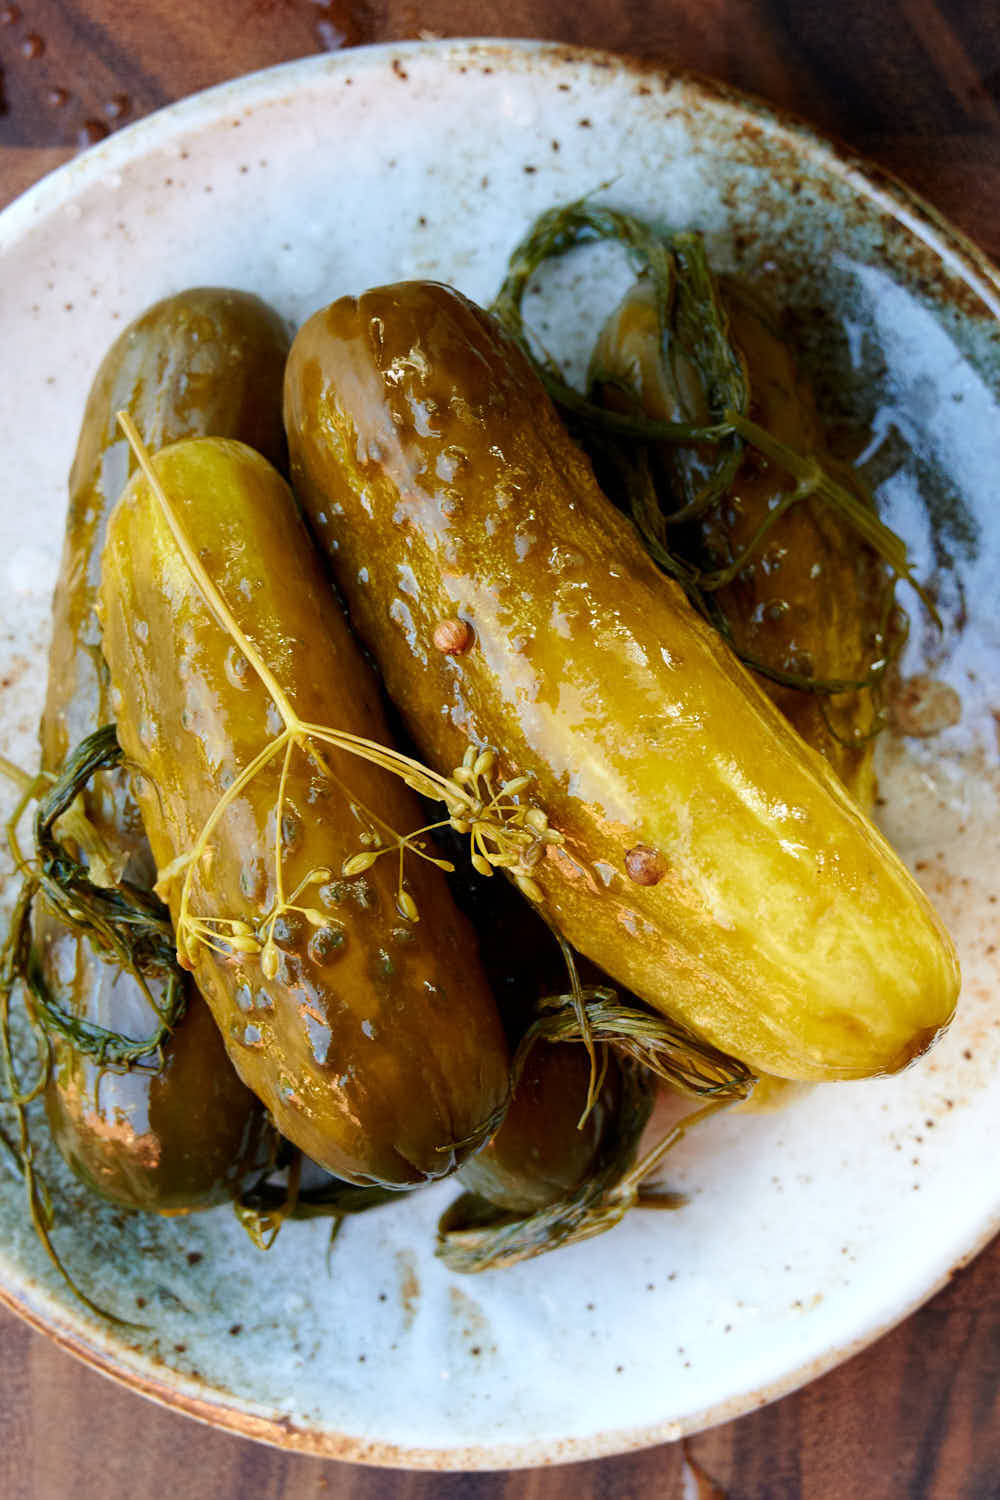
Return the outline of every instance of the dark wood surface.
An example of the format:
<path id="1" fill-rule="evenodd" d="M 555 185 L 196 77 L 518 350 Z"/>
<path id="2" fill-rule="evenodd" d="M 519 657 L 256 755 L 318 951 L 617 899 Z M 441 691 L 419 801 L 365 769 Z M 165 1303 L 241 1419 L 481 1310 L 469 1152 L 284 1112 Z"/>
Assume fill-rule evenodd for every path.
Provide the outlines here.
<path id="1" fill-rule="evenodd" d="M 429 35 L 534 36 L 628 51 L 710 73 L 794 110 L 907 179 L 994 256 L 1000 258 L 1000 7 L 990 0 L 545 0 L 424 0 L 364 0 L 326 5 L 305 0 L 47 0 L 0 1 L 0 204 L 93 139 L 185 94 L 243 72 L 326 48 Z M 711 1495 L 708 1477 L 732 1500 L 925 1500 L 983 1500 L 1000 1494 L 1000 1244 L 996 1242 L 922 1311 L 838 1370 L 766 1409 L 690 1440 L 618 1459 L 510 1475 L 410 1475 L 289 1456 L 195 1424 L 108 1383 L 0 1309 L 0 1500 L 148 1500 L 165 1494 L 175 1500 L 423 1499 L 430 1496 L 482 1500 L 639 1500 Z"/>

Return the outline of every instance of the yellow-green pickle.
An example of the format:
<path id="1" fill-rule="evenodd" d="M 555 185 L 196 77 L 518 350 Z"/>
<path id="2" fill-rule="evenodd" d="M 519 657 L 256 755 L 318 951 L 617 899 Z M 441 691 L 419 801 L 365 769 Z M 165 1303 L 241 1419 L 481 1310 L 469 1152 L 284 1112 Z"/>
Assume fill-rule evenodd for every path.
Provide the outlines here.
<path id="1" fill-rule="evenodd" d="M 433 283 L 403 283 L 339 301 L 310 320 L 294 340 L 287 371 L 285 406 L 293 482 L 330 559 L 353 622 L 371 650 L 421 752 L 439 770 L 456 766 L 467 743 L 496 750 L 500 778 L 529 777 L 534 826 L 555 832 L 504 865 L 568 941 L 634 993 L 759 1072 L 804 1079 L 852 1078 L 897 1070 L 926 1048 L 952 1015 L 960 978 L 954 951 L 928 901 L 818 753 L 808 748 L 675 585 L 656 571 L 633 528 L 602 495 L 527 361 L 492 319 L 451 289 Z"/>
<path id="2" fill-rule="evenodd" d="M 174 926 L 179 954 L 206 995 L 238 1073 L 265 1102 L 283 1134 L 327 1170 L 348 1181 L 402 1187 L 449 1173 L 495 1127 L 508 1093 L 507 1047 L 470 928 L 455 907 L 426 836 L 411 837 L 428 821 L 405 779 L 420 783 L 420 769 L 391 748 L 374 675 L 356 644 L 285 482 L 267 462 L 241 444 L 204 439 L 167 447 L 128 487 L 111 520 L 102 565 L 101 616 L 116 722 Z"/>
<path id="3" fill-rule="evenodd" d="M 280 463 L 285 449 L 280 417 L 281 380 L 288 339 L 280 319 L 256 297 L 225 289 L 197 288 L 156 303 L 122 333 L 103 360 L 89 394 L 70 479 L 69 512 L 54 605 L 47 696 L 41 731 L 43 770 L 56 773 L 73 746 L 114 719 L 95 610 L 107 519 L 136 464 L 115 418 L 125 408 L 151 447 L 200 433 L 240 436 Z M 205 1004 L 189 980 L 185 1015 L 162 1047 L 162 1065 L 152 1057 L 130 1069 L 105 1065 L 56 1031 L 50 1032 L 54 1060 L 45 1099 L 52 1136 L 77 1175 L 102 1194 L 129 1207 L 167 1213 L 205 1208 L 229 1198 L 269 1159 L 272 1135 L 263 1107 L 235 1075 Z M 39 899 L 34 922 L 36 980 L 68 1016 L 138 1040 L 155 1032 L 158 1019 L 137 975 L 101 952 Z M 122 769 L 99 772 L 78 798 L 92 879 L 111 886 L 123 878 L 149 890 L 156 874 L 138 810 Z M 152 998 L 163 1004 L 166 983 L 155 977 L 147 981 Z"/>

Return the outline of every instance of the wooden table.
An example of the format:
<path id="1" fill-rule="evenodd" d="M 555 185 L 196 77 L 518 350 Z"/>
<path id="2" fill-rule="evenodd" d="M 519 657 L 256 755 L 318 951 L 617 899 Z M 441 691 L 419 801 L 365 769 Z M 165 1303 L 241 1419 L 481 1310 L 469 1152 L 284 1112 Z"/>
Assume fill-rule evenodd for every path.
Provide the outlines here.
<path id="1" fill-rule="evenodd" d="M 303 0 L 145 0 L 131 8 L 115 0 L 0 0 L 0 204 L 92 140 L 176 98 L 243 72 L 326 48 L 429 35 L 535 36 L 629 51 L 712 74 L 793 109 L 909 180 L 995 257 L 1000 256 L 1000 8 L 983 0 L 755 0 L 454 0 L 338 0 L 332 5 Z M 303 1500 L 331 1496 L 367 1500 L 421 1500 L 425 1497 L 645 1500 L 725 1493 L 731 1500 L 982 1499 L 1000 1494 L 1000 1242 L 996 1242 L 922 1311 L 837 1371 L 758 1413 L 692 1439 L 624 1458 L 513 1475 L 409 1475 L 289 1456 L 204 1427 L 150 1405 L 82 1367 L 7 1313 L 0 1311 L 0 1498 L 6 1500 L 143 1500 L 164 1494 L 175 1500 Z"/>

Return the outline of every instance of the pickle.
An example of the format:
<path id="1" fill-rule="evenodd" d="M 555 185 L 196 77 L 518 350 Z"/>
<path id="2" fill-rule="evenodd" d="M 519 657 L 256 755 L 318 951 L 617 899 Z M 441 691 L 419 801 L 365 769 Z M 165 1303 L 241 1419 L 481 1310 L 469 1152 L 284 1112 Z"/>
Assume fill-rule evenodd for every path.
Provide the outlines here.
<path id="1" fill-rule="evenodd" d="M 630 1062 L 606 1053 L 600 1091 L 582 1122 L 590 1093 L 590 1062 L 581 1046 L 535 1041 L 522 1065 L 515 1061 L 518 1078 L 507 1114 L 495 1137 L 458 1172 L 467 1190 L 449 1207 L 439 1221 L 436 1254 L 453 1271 L 471 1273 L 507 1266 L 612 1229 L 637 1205 L 678 1208 L 682 1201 L 675 1193 L 641 1186 L 646 1173 L 684 1132 L 683 1125 L 672 1130 L 651 1153 L 637 1162 L 638 1147 L 652 1108 L 654 1089 L 652 1077 Z"/>
<path id="2" fill-rule="evenodd" d="M 805 679 L 863 681 L 884 652 L 885 605 L 891 597 L 886 567 L 836 510 L 813 497 L 793 504 L 774 521 L 765 541 L 731 580 L 712 595 L 728 623 L 734 649 L 776 674 Z M 603 400 L 612 407 L 622 405 L 622 387 L 638 398 L 643 413 L 657 422 L 710 421 L 702 381 L 690 361 L 670 343 L 661 346 L 660 317 L 652 281 L 640 278 L 613 314 L 600 335 L 591 363 Z M 793 451 L 817 455 L 829 467 L 812 393 L 763 306 L 734 279 L 720 283 L 731 339 L 743 356 L 751 389 L 751 418 Z M 875 796 L 873 708 L 867 693 L 822 694 L 761 677 L 761 685 L 801 735 L 828 760 L 865 810 L 870 811 Z M 675 535 L 675 546 L 696 565 L 721 569 L 750 549 L 758 530 L 795 485 L 793 480 L 763 454 L 747 448 L 729 490 L 716 506 Z M 683 504 L 683 478 L 696 483 L 700 465 L 707 472 L 713 455 L 666 446 L 658 454 L 668 511 Z"/>
<path id="3" fill-rule="evenodd" d="M 124 330 L 103 359 L 89 393 L 70 479 L 69 507 L 60 574 L 55 591 L 47 695 L 40 731 L 43 769 L 55 774 L 75 744 L 113 719 L 95 612 L 101 554 L 108 518 L 135 464 L 115 418 L 119 408 L 129 410 L 147 443 L 155 446 L 200 433 L 240 436 L 280 462 L 285 451 L 280 415 L 281 380 L 288 339 L 279 317 L 254 296 L 224 289 L 198 288 L 158 302 Z M 52 1136 L 66 1160 L 88 1185 L 125 1206 L 164 1213 L 203 1208 L 231 1197 L 242 1181 L 266 1162 L 272 1136 L 263 1109 L 235 1075 L 203 1001 L 189 982 L 186 1014 L 163 1048 L 162 1067 L 108 1068 L 52 1031 L 53 1064 L 45 1099 Z M 100 953 L 42 901 L 36 905 L 34 962 L 38 981 L 66 1014 L 117 1033 L 141 1038 L 156 1032 L 157 1019 L 136 975 Z M 100 772 L 81 795 L 82 810 L 103 860 L 103 873 L 90 871 L 100 884 L 124 877 L 148 889 L 156 876 L 143 827 L 123 770 Z M 164 982 L 151 977 L 148 988 L 158 1005 L 164 1001 Z"/>
<path id="4" fill-rule="evenodd" d="M 134 478 L 112 517 L 102 564 L 101 614 L 118 730 L 174 924 L 180 959 L 192 967 L 240 1076 L 267 1104 L 281 1133 L 332 1174 L 351 1182 L 403 1186 L 447 1174 L 494 1128 L 508 1093 L 506 1044 L 469 927 L 457 912 L 430 845 L 408 841 L 423 821 L 418 799 L 386 765 L 412 778 L 419 769 L 390 749 L 376 678 L 354 641 L 287 486 L 271 466 L 241 444 L 205 439 L 176 444 L 156 456 L 151 476 Z"/>
<path id="5" fill-rule="evenodd" d="M 852 1078 L 897 1070 L 925 1049 L 951 1017 L 960 981 L 954 949 L 927 899 L 821 758 L 795 734 L 715 632 L 654 567 L 633 528 L 600 491 L 525 358 L 492 319 L 448 287 L 405 282 L 342 300 L 311 318 L 294 340 L 286 374 L 285 406 L 293 482 L 330 560 L 357 630 L 369 646 L 422 754 L 436 767 L 451 766 L 467 740 L 496 749 L 500 777 L 529 776 L 536 821 L 557 833 L 510 872 L 567 940 L 627 988 L 758 1072 L 803 1079 Z M 456 650 L 439 625 L 464 624 L 463 648 Z"/>
<path id="6" fill-rule="evenodd" d="M 540 1042 L 531 1049 L 501 1126 L 491 1140 L 459 1169 L 458 1179 L 464 1187 L 495 1205 L 516 1212 L 533 1211 L 556 1202 L 577 1190 L 585 1181 L 614 1128 L 619 1109 L 621 1092 L 617 1060 L 609 1057 L 606 1077 L 593 1107 L 585 1115 L 592 1067 L 586 1051 L 580 1044 Z"/>

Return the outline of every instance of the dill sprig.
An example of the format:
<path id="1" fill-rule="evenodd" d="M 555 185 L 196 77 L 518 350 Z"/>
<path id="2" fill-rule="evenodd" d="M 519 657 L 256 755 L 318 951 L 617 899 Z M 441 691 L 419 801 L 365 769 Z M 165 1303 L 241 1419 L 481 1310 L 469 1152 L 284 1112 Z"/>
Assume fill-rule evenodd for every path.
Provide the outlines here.
<path id="1" fill-rule="evenodd" d="M 292 1147 L 291 1157 L 284 1167 L 285 1182 L 275 1180 L 275 1172 L 269 1169 L 254 1183 L 244 1189 L 234 1204 L 235 1215 L 258 1249 L 270 1249 L 282 1225 L 289 1220 L 299 1221 L 323 1218 L 332 1219 L 334 1235 L 344 1219 L 407 1197 L 414 1189 L 394 1189 L 375 1185 L 360 1186 L 331 1177 L 315 1186 L 303 1187 L 301 1183 L 303 1160 L 301 1152 Z"/>
<path id="2" fill-rule="evenodd" d="M 23 1182 L 31 1222 L 45 1254 L 73 1295 L 92 1313 L 121 1327 L 139 1329 L 145 1326 L 123 1318 L 102 1307 L 79 1286 L 52 1242 L 55 1215 L 50 1191 L 37 1166 L 28 1117 L 28 1106 L 43 1093 L 51 1073 L 51 1055 L 48 1039 L 37 1018 L 32 1003 L 32 991 L 23 984 L 29 967 L 31 940 L 30 910 L 38 889 L 38 881 L 31 874 L 24 879 L 15 904 L 6 940 L 0 953 L 0 1050 L 5 1088 L 2 1102 L 14 1116 L 15 1135 L 0 1128 L 0 1138 Z M 11 1001 L 18 988 L 24 997 L 26 1017 L 37 1048 L 38 1072 L 33 1084 L 22 1086 L 15 1062 L 11 1023 Z"/>
<path id="3" fill-rule="evenodd" d="M 640 1139 L 651 1112 L 655 1089 L 650 1074 L 626 1059 L 621 1065 L 621 1097 L 617 1117 L 605 1131 L 595 1164 L 580 1187 L 556 1202 L 525 1215 L 500 1208 L 474 1193 L 465 1193 L 452 1204 L 439 1221 L 436 1254 L 451 1271 L 471 1273 L 512 1265 L 572 1242 L 591 1238 L 615 1226 L 639 1200 L 639 1181 L 631 1181 Z M 678 1206 L 681 1200 L 674 1197 L 668 1206 Z"/>
<path id="4" fill-rule="evenodd" d="M 586 1030 L 593 1044 L 604 1045 L 632 1059 L 674 1089 L 689 1096 L 737 1101 L 748 1098 L 758 1079 L 746 1065 L 709 1044 L 666 1015 L 656 1014 L 635 1004 L 622 1003 L 615 988 L 591 985 L 583 990 Z M 549 995 L 538 1002 L 539 1015 L 525 1034 L 514 1059 L 514 1077 L 519 1076 L 530 1048 L 538 1041 L 571 1042 L 585 1039 L 575 995 Z"/>
<path id="5" fill-rule="evenodd" d="M 544 212 L 513 251 L 492 311 L 529 358 L 547 390 L 593 458 L 615 472 L 625 508 L 657 565 L 683 587 L 692 603 L 726 639 L 746 665 L 774 683 L 827 697 L 877 688 L 896 653 L 879 637 L 879 653 L 863 677 L 823 678 L 778 668 L 741 649 L 715 594 L 738 576 L 758 551 L 774 524 L 790 507 L 811 498 L 831 507 L 888 568 L 914 588 L 933 621 L 940 624 L 935 605 L 914 575 L 904 541 L 880 521 L 870 496 L 858 494 L 837 479 L 815 455 L 796 452 L 749 417 L 750 390 L 741 354 L 729 337 L 727 312 L 700 235 L 690 231 L 658 230 L 629 214 L 583 200 Z M 654 421 L 639 410 L 634 394 L 616 387 L 631 409 L 612 409 L 570 386 L 550 356 L 536 353 L 524 322 L 523 299 L 535 274 L 545 262 L 599 240 L 619 242 L 635 265 L 651 282 L 662 348 L 669 342 L 697 371 L 704 393 L 707 421 Z M 794 486 L 765 520 L 747 547 L 722 567 L 703 567 L 675 540 L 677 531 L 706 514 L 730 490 L 748 446 L 759 452 L 792 477 Z M 649 456 L 651 445 L 669 445 L 711 456 L 707 475 L 695 484 L 695 467 L 678 466 L 680 505 L 654 483 Z M 881 727 L 881 714 L 873 715 L 874 733 Z M 591 385 L 603 383 L 598 370 Z"/>
<path id="6" fill-rule="evenodd" d="M 123 759 L 114 726 L 105 726 L 85 738 L 68 757 L 61 771 L 47 787 L 35 808 L 33 877 L 41 896 L 67 926 L 88 939 L 96 951 L 134 976 L 158 1019 L 155 1029 L 146 1038 L 134 1039 L 89 1021 L 61 1007 L 52 996 L 27 952 L 22 958 L 20 976 L 29 984 L 38 1018 L 46 1028 L 62 1035 L 78 1053 L 94 1058 L 100 1066 L 128 1067 L 155 1056 L 185 1012 L 186 990 L 182 970 L 178 964 L 169 913 L 158 896 L 122 878 L 114 887 L 95 884 L 90 872 L 58 836 L 60 821 L 99 771 L 118 767 Z M 162 988 L 162 999 L 155 998 L 151 982 Z M 25 920 L 30 931 L 30 901 Z"/>

